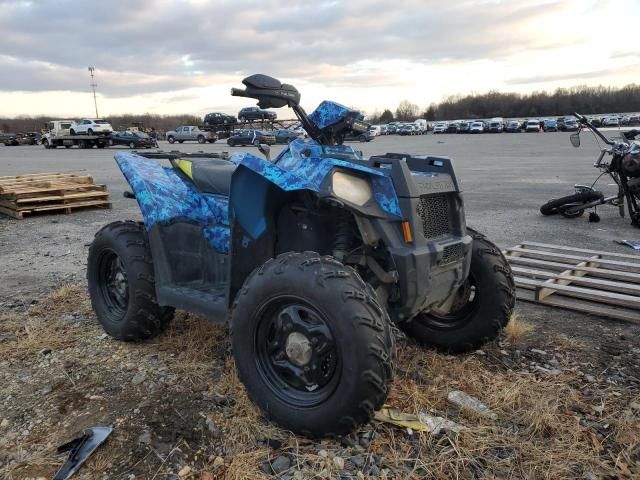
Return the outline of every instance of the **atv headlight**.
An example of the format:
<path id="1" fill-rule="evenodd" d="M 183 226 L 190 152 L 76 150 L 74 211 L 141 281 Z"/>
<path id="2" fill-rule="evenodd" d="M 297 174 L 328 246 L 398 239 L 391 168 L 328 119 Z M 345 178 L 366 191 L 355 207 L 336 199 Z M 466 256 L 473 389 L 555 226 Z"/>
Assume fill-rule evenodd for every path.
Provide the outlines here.
<path id="1" fill-rule="evenodd" d="M 332 188 L 335 195 L 339 198 L 347 201 L 356 205 L 361 206 L 371 199 L 373 194 L 369 182 L 362 178 L 344 173 L 340 172 L 335 172 L 332 177 Z"/>

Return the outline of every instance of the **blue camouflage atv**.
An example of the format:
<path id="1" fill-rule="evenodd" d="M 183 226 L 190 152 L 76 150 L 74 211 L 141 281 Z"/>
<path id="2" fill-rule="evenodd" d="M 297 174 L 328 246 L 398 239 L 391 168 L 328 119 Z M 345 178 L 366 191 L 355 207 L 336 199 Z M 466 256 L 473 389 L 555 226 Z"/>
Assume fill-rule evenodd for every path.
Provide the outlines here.
<path id="1" fill-rule="evenodd" d="M 92 305 L 106 333 L 117 339 L 133 341 L 151 338 L 166 329 L 176 308 L 199 313 L 221 322 L 229 321 L 237 372 L 250 397 L 267 416 L 285 428 L 310 436 L 341 435 L 370 420 L 386 399 L 392 377 L 393 323 L 421 344 L 452 352 L 466 351 L 496 337 L 509 320 L 515 301 L 512 273 L 500 250 L 482 235 L 466 227 L 461 192 L 449 158 L 426 155 L 388 154 L 365 159 L 350 147 L 341 145 L 346 134 L 368 130 L 359 113 L 327 100 L 308 116 L 299 104 L 300 94 L 294 87 L 264 75 L 253 75 L 243 80 L 246 90 L 232 89 L 232 95 L 257 99 L 260 108 L 292 107 L 310 138 L 294 140 L 273 160 L 266 146 L 260 148 L 266 159 L 252 154 L 170 154 L 171 167 L 134 153 L 118 153 L 115 158 L 143 212 L 144 224 L 117 221 L 99 230 L 90 248 L 87 275 Z"/>

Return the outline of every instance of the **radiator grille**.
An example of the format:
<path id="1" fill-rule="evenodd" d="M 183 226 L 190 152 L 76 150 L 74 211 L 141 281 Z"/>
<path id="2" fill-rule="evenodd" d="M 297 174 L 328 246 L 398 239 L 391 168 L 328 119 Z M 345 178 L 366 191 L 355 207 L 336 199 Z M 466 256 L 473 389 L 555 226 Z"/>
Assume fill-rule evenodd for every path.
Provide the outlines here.
<path id="1" fill-rule="evenodd" d="M 445 247 L 443 253 L 442 257 L 438 263 L 440 265 L 444 265 L 456 262 L 463 257 L 464 253 L 464 245 L 460 243 L 456 244 Z"/>
<path id="2" fill-rule="evenodd" d="M 425 196 L 421 197 L 417 207 L 417 213 L 421 220 L 424 237 L 428 239 L 450 234 L 451 232 L 451 221 L 449 209 L 449 198 L 445 195 L 438 195 L 434 196 Z"/>

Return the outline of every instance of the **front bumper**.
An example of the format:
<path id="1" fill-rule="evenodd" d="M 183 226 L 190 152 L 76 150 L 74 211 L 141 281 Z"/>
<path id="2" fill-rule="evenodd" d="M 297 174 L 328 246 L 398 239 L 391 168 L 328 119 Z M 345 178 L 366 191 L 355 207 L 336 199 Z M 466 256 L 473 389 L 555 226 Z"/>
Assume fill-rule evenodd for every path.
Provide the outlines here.
<path id="1" fill-rule="evenodd" d="M 411 233 L 411 241 L 407 240 L 400 222 L 380 218 L 369 220 L 373 235 L 368 236 L 385 245 L 389 260 L 387 265 L 397 273 L 397 293 L 389 305 L 389 312 L 395 321 L 409 320 L 419 313 L 442 303 L 466 280 L 470 267 L 472 238 L 467 235 L 463 202 L 450 159 L 442 157 L 409 157 L 405 154 L 392 159 L 391 176 L 398 198 L 403 221 L 408 222 Z M 384 157 L 373 157 L 377 159 L 385 159 L 395 154 L 388 154 Z"/>

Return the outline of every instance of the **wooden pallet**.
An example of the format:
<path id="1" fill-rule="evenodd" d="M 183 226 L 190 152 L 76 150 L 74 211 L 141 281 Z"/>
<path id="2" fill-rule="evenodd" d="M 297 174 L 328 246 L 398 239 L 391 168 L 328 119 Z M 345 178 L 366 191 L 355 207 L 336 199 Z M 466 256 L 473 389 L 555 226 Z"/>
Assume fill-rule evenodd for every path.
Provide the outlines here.
<path id="1" fill-rule="evenodd" d="M 518 299 L 558 307 L 634 322 L 640 323 L 640 255 L 622 254 L 532 242 L 524 242 L 503 251 L 513 270 L 517 289 Z"/>
<path id="2" fill-rule="evenodd" d="M 111 208 L 106 186 L 93 183 L 93 178 L 87 175 L 52 173 L 42 173 L 30 175 L 0 177 L 0 213 L 16 218 L 21 219 L 26 215 L 38 212 L 59 212 L 70 213 L 76 209 L 90 207 Z"/>

